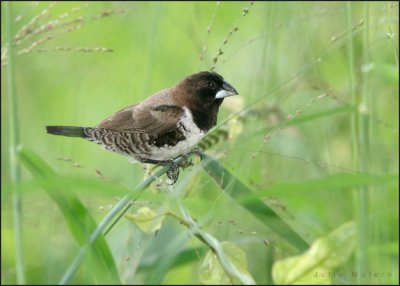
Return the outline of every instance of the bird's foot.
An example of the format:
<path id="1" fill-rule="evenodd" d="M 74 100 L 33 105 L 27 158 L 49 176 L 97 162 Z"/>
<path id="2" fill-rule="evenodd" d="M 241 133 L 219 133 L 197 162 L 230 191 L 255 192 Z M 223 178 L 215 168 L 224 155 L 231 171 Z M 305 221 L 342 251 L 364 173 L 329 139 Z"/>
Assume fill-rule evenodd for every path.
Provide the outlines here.
<path id="1" fill-rule="evenodd" d="M 182 160 L 177 164 L 172 160 L 167 161 L 166 165 L 170 165 L 170 169 L 167 172 L 167 176 L 171 181 L 171 185 L 175 183 L 177 181 L 179 174 L 179 168 L 180 168 L 184 169 L 193 165 L 192 158 L 191 160 L 191 155 L 197 155 L 202 161 L 202 153 L 200 149 L 195 149 L 184 155 L 181 155 Z"/>
<path id="2" fill-rule="evenodd" d="M 175 184 L 178 179 L 179 175 L 179 168 L 185 169 L 186 168 L 193 165 L 192 161 L 190 157 L 192 154 L 197 155 L 202 161 L 202 153 L 200 149 L 195 149 L 184 155 L 181 155 L 182 161 L 181 159 L 179 163 L 175 163 L 173 160 L 159 161 L 149 159 L 142 162 L 145 163 L 156 164 L 156 166 L 154 166 L 153 170 L 159 166 L 168 166 L 170 167 L 168 171 L 166 173 L 167 176 L 170 180 L 169 184 L 171 185 Z"/>
<path id="3" fill-rule="evenodd" d="M 154 164 L 154 167 L 151 168 L 151 172 L 158 167 L 169 166 L 170 166 L 169 170 L 167 172 L 166 170 L 167 177 L 172 181 L 168 184 L 173 184 L 177 181 L 179 174 L 179 165 L 177 164 L 172 160 L 158 161 L 159 160 L 145 159 L 147 160 L 142 160 L 142 163 Z"/>
<path id="4" fill-rule="evenodd" d="M 176 182 L 179 176 L 179 167 L 181 167 L 172 160 L 170 160 L 169 162 L 168 160 L 167 166 L 168 164 L 170 168 L 169 169 L 166 173 L 168 178 L 171 180 L 169 184 L 172 185 Z"/>

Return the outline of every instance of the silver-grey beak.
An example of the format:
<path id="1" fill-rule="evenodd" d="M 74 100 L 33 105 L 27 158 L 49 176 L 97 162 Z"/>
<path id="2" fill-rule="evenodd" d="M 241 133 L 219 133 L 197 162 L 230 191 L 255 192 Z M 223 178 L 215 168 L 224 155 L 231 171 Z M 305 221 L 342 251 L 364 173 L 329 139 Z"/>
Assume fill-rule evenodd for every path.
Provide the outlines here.
<path id="1" fill-rule="evenodd" d="M 225 80 L 223 83 L 222 89 L 218 91 L 215 97 L 216 99 L 228 97 L 229 96 L 238 95 L 238 93 L 234 87 L 227 82 Z"/>

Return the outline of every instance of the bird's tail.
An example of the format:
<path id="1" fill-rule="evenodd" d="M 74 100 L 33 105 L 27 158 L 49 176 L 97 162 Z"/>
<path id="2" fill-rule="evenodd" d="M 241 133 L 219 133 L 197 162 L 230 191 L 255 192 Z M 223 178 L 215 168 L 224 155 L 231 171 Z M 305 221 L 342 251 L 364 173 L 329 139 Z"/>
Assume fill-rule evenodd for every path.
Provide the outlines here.
<path id="1" fill-rule="evenodd" d="M 55 135 L 60 135 L 70 137 L 75 137 L 86 138 L 87 136 L 85 132 L 85 127 L 67 126 L 46 126 L 47 133 Z"/>

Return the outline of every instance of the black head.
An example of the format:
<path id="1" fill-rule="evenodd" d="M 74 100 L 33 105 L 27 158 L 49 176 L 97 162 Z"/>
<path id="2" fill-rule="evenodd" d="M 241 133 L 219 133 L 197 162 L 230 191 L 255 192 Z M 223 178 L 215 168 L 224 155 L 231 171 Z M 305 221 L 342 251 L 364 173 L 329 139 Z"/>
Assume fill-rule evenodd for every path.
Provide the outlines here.
<path id="1" fill-rule="evenodd" d="M 187 77 L 177 85 L 183 94 L 188 95 L 194 101 L 205 105 L 212 104 L 216 104 L 220 105 L 225 97 L 239 94 L 229 83 L 224 80 L 222 76 L 214 72 L 205 71 L 194 74 Z"/>
<path id="2" fill-rule="evenodd" d="M 180 102 L 190 108 L 199 121 L 207 123 L 207 129 L 215 125 L 219 107 L 225 97 L 236 95 L 239 94 L 234 87 L 224 80 L 222 76 L 214 72 L 203 71 L 195 74 L 190 75 L 176 85 L 175 90 Z"/>

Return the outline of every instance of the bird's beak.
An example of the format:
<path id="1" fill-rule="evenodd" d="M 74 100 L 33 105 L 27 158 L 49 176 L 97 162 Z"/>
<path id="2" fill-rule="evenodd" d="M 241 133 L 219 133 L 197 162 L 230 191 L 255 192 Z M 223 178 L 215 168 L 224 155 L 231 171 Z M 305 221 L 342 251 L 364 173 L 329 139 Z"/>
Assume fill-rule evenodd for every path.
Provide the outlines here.
<path id="1" fill-rule="evenodd" d="M 229 96 L 238 95 L 238 93 L 234 87 L 227 82 L 225 80 L 223 83 L 222 89 L 218 91 L 215 97 L 217 99 L 219 99 L 224 98 Z"/>

